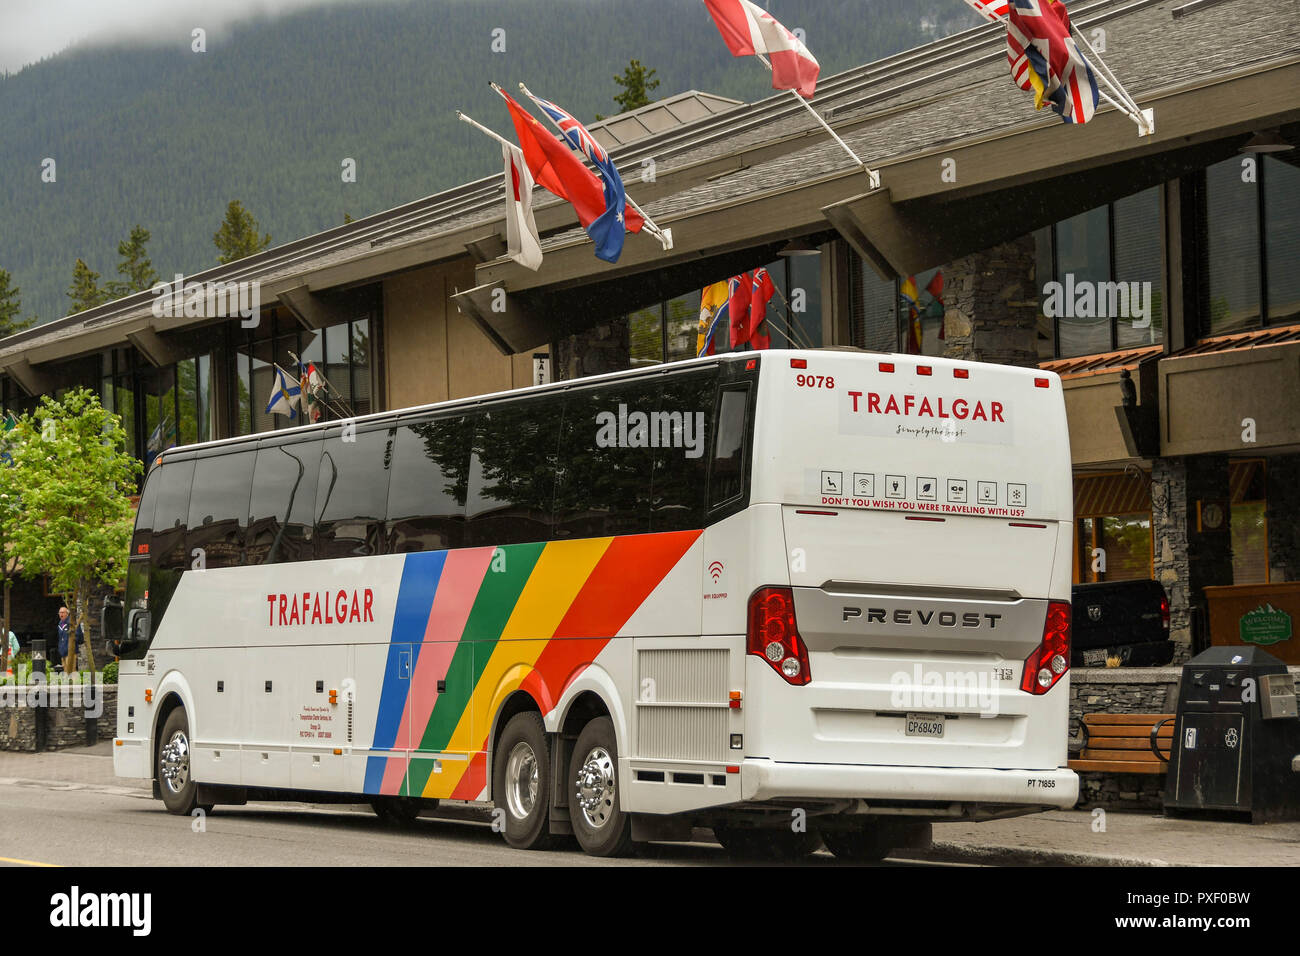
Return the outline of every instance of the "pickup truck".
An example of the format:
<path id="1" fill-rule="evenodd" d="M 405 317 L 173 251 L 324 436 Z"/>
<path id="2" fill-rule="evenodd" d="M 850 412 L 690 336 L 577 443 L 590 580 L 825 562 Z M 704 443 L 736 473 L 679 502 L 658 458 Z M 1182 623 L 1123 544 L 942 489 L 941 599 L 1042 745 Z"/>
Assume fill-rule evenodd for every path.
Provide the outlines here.
<path id="1" fill-rule="evenodd" d="M 1122 666 L 1158 666 L 1168 664 L 1172 659 L 1174 648 L 1169 631 L 1169 601 L 1162 585 L 1153 579 L 1076 584 L 1072 590 L 1071 666 L 1106 666 L 1107 658 L 1119 658 Z"/>

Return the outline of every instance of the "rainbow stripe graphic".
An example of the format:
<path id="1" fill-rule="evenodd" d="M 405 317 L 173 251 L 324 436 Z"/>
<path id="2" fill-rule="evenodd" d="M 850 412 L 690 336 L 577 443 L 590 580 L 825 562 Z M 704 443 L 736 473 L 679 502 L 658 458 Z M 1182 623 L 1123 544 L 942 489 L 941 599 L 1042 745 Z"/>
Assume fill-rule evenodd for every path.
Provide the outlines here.
<path id="1" fill-rule="evenodd" d="M 698 539 L 700 530 L 411 554 L 405 558 L 371 750 L 394 751 L 391 756 L 371 755 L 366 762 L 365 793 L 471 800 L 482 798 L 488 783 L 487 746 L 491 721 L 501 703 L 518 688 L 530 693 L 544 715 L 554 708 L 565 688 L 581 674 Z M 410 654 L 409 672 L 399 666 L 403 654 Z M 467 760 L 448 759 L 442 755 L 466 754 Z M 437 694 L 437 682 L 446 680 L 445 692 Z"/>

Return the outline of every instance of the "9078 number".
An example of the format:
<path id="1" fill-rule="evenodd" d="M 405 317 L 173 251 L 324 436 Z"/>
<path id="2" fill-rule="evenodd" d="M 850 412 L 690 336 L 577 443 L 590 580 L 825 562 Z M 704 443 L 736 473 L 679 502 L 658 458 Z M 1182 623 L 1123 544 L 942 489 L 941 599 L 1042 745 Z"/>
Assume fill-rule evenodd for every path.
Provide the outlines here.
<path id="1" fill-rule="evenodd" d="M 796 377 L 796 385 L 800 387 L 821 388 L 833 389 L 835 386 L 833 376 L 827 376 L 804 374 L 798 374 Z"/>

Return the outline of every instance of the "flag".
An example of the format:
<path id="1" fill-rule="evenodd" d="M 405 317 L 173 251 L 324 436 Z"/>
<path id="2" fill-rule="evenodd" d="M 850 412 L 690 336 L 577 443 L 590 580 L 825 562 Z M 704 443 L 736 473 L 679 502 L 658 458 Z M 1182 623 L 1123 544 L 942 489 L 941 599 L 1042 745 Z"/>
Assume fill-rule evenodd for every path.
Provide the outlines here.
<path id="1" fill-rule="evenodd" d="M 535 184 L 529 171 L 522 152 L 518 147 L 502 143 L 506 197 L 507 253 L 513 260 L 534 271 L 540 267 L 542 256 L 539 237 L 532 209 L 532 192 Z"/>
<path id="2" fill-rule="evenodd" d="M 323 378 L 316 369 L 314 363 L 304 366 L 300 365 L 300 378 L 299 383 L 300 395 L 299 402 L 302 407 L 305 419 L 311 423 L 320 422 L 322 415 L 322 408 L 325 396 L 325 387 Z"/>
<path id="3" fill-rule="evenodd" d="M 908 276 L 900 287 L 900 296 L 906 304 L 907 321 L 905 350 L 907 354 L 920 354 L 921 348 L 920 322 L 918 306 L 919 293 L 914 276 Z"/>
<path id="4" fill-rule="evenodd" d="M 752 276 L 747 272 L 731 278 L 728 283 L 729 289 L 726 311 L 727 320 L 730 330 L 730 342 L 733 349 L 749 340 L 752 333 L 752 327 L 749 323 L 752 292 Z"/>
<path id="5" fill-rule="evenodd" d="M 299 398 L 301 390 L 299 384 L 291 383 L 284 371 L 277 367 L 275 371 L 274 386 L 265 411 L 269 414 L 287 415 L 293 421 L 297 415 L 296 408 L 299 403 Z"/>
<path id="6" fill-rule="evenodd" d="M 631 209 L 624 211 L 607 207 L 599 178 L 584 165 L 574 154 L 510 96 L 502 91 L 519 139 L 519 144 L 527 166 L 535 182 L 573 205 L 579 220 L 595 244 L 597 257 L 610 262 L 617 261 L 622 249 L 624 229 L 638 233 L 645 222 L 638 212 Z"/>
<path id="7" fill-rule="evenodd" d="M 1073 39 L 1067 10 L 1061 0 L 1011 0 L 1007 20 L 1008 59 L 1014 81 L 1024 90 L 1034 92 L 1036 110 L 1048 104 L 1067 123 L 1086 123 L 1094 114 L 1099 98 L 1098 86 L 1092 69 Z"/>
<path id="8" fill-rule="evenodd" d="M 777 290 L 768 272 L 764 267 L 753 272 L 749 310 L 750 343 L 754 349 L 769 349 L 771 345 L 770 331 L 767 321 L 767 307 Z"/>
<path id="9" fill-rule="evenodd" d="M 627 198 L 620 174 L 606 151 L 577 119 L 556 104 L 536 96 L 529 92 L 529 96 L 557 125 L 573 148 L 583 153 L 597 168 L 604 182 L 604 198 L 606 211 L 616 210 L 616 219 L 621 222 L 626 215 Z M 623 243 L 623 230 L 614 230 L 612 238 L 616 237 L 619 253 Z M 614 261 L 619 257 L 616 253 L 610 261 Z"/>
<path id="10" fill-rule="evenodd" d="M 932 296 L 932 301 L 927 307 L 927 313 L 940 319 L 938 340 L 946 340 L 946 305 L 943 298 L 945 283 L 944 275 L 942 270 L 938 270 L 925 289 Z"/>
<path id="11" fill-rule="evenodd" d="M 1010 0 L 965 0 L 970 6 L 990 20 L 1003 20 L 1007 15 Z"/>
<path id="12" fill-rule="evenodd" d="M 797 37 L 768 13 L 748 0 L 703 0 L 732 56 L 767 55 L 771 63 L 773 89 L 794 90 L 806 99 L 812 100 L 820 69 L 818 61 Z"/>
<path id="13" fill-rule="evenodd" d="M 169 415 L 164 415 L 152 432 L 146 443 L 147 451 L 157 453 L 175 444 L 176 432 Z"/>
<path id="14" fill-rule="evenodd" d="M 700 317 L 697 338 L 697 357 L 714 353 L 715 349 L 713 338 L 719 313 L 725 309 L 729 292 L 728 282 L 718 282 L 707 287 L 702 293 Z"/>

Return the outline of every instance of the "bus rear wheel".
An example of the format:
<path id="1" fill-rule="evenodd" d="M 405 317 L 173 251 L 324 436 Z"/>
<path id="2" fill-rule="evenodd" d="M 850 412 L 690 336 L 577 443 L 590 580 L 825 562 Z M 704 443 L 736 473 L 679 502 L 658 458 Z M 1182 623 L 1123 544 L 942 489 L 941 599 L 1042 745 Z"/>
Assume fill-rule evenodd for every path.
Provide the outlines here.
<path id="1" fill-rule="evenodd" d="M 549 832 L 549 814 L 552 776 L 548 741 L 540 714 L 530 711 L 517 714 L 507 723 L 497 743 L 494 759 L 492 796 L 497 809 L 504 812 L 503 836 L 508 844 L 516 849 L 541 850 L 554 847 L 559 839 Z"/>
<path id="2" fill-rule="evenodd" d="M 197 785 L 193 778 L 191 762 L 192 755 L 186 714 L 183 708 L 178 707 L 168 715 L 163 725 L 157 759 L 156 774 L 163 803 L 170 813 L 187 816 L 200 806 L 198 802 Z M 205 813 L 211 811 L 211 804 L 201 807 Z"/>
<path id="3" fill-rule="evenodd" d="M 380 821 L 390 826 L 399 827 L 407 827 L 413 825 L 424 807 L 423 802 L 419 799 L 404 797 L 381 796 L 372 798 L 370 802 L 373 810 Z"/>
<path id="4" fill-rule="evenodd" d="M 619 807 L 617 742 L 612 721 L 607 717 L 599 717 L 588 722 L 578 736 L 568 773 L 570 819 L 574 835 L 582 849 L 591 856 L 613 857 L 628 855 L 633 849 L 630 819 Z"/>

